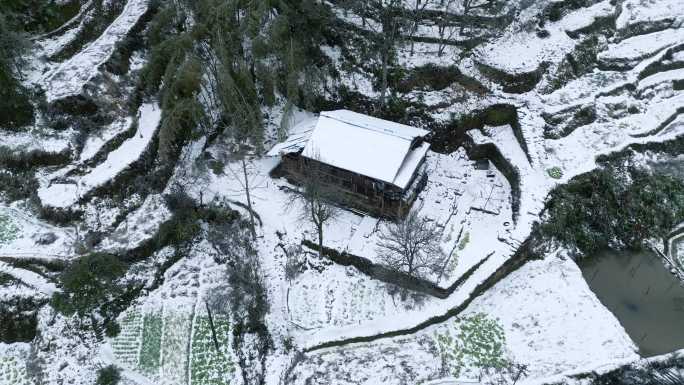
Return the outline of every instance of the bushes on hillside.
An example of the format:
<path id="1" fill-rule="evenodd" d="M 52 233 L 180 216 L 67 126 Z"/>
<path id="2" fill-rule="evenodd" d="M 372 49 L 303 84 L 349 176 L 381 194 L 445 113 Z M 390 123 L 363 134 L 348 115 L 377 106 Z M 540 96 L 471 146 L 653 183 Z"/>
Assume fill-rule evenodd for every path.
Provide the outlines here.
<path id="1" fill-rule="evenodd" d="M 76 314 L 81 317 L 91 315 L 109 300 L 118 296 L 124 291 L 124 287 L 119 280 L 126 273 L 126 268 L 116 255 L 104 253 L 92 253 L 79 258 L 72 262 L 59 276 L 59 281 L 62 291 L 54 294 L 52 300 L 52 305 L 59 311 L 67 315 Z"/>
<path id="2" fill-rule="evenodd" d="M 81 5 L 79 0 L 56 1 L 34 0 L 0 0 L 0 12 L 10 14 L 17 25 L 21 25 L 24 31 L 32 33 L 39 33 L 48 32 L 58 28 L 76 15 L 80 9 Z"/>
<path id="3" fill-rule="evenodd" d="M 220 227 L 224 225 L 232 226 L 232 222 L 238 218 L 238 213 L 225 208 L 217 206 L 200 206 L 186 193 L 181 189 L 174 189 L 171 193 L 165 196 L 166 203 L 168 207 L 173 213 L 172 218 L 160 226 L 157 238 L 157 248 L 169 245 L 180 247 L 186 247 L 199 235 L 202 230 L 201 222 L 205 222 L 209 224 L 212 229 L 217 226 Z"/>
<path id="4" fill-rule="evenodd" d="M 160 226 L 157 238 L 158 240 L 158 246 L 170 245 L 181 246 L 187 245 L 191 241 L 200 233 L 201 227 L 199 222 L 200 216 L 194 201 L 185 193 L 176 191 L 166 196 L 166 202 L 173 215 L 171 219 L 165 222 Z"/>
<path id="5" fill-rule="evenodd" d="M 684 219 L 684 182 L 673 177 L 651 173 L 634 167 L 624 168 L 610 166 L 577 176 L 567 184 L 559 187 L 552 191 L 545 212 L 545 222 L 540 229 L 543 235 L 554 239 L 578 254 L 588 255 L 605 248 L 622 249 L 638 249 L 643 248 L 645 240 L 662 238 L 678 223 Z"/>

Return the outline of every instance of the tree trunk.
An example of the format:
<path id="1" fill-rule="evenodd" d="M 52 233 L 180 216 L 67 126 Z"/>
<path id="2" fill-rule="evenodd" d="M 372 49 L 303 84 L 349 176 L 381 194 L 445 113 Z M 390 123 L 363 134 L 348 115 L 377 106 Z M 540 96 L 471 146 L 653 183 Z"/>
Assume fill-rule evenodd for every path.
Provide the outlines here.
<path id="1" fill-rule="evenodd" d="M 442 21 L 440 21 L 440 25 L 438 27 L 438 34 L 440 38 L 438 45 L 438 57 L 441 57 L 443 53 L 444 49 L 444 44 L 445 26 Z"/>
<path id="2" fill-rule="evenodd" d="M 362 20 L 362 26 L 365 30 L 366 26 L 366 2 L 364 1 L 361 2 L 362 6 L 361 14 Z"/>
<path id="3" fill-rule="evenodd" d="M 322 258 L 323 250 L 323 224 L 321 223 L 318 227 L 318 236 L 319 254 L 319 258 Z"/>
<path id="4" fill-rule="evenodd" d="M 407 256 L 407 261 L 408 269 L 407 267 L 408 273 L 408 275 L 413 276 L 413 273 L 414 255 L 411 254 Z"/>
<path id="5" fill-rule="evenodd" d="M 414 37 L 417 31 L 419 22 L 419 15 L 418 11 L 421 4 L 421 0 L 416 0 L 414 12 L 414 17 L 413 24 L 411 32 L 411 36 L 410 56 L 413 57 L 414 55 L 414 41 L 413 37 Z"/>
<path id="6" fill-rule="evenodd" d="M 461 24 L 459 34 L 459 38 L 463 36 L 465 28 L 465 25 L 469 11 L 470 11 L 470 6 L 471 0 L 464 0 L 463 5 L 463 20 Z"/>
<path id="7" fill-rule="evenodd" d="M 381 98 L 380 102 L 381 108 L 384 108 L 386 104 L 386 100 L 388 71 L 389 51 L 389 48 L 390 47 L 386 46 L 382 55 L 382 64 L 381 87 Z"/>
<path id="8" fill-rule="evenodd" d="M 242 165 L 243 173 L 245 184 L 245 190 L 247 201 L 248 209 L 250 217 L 250 228 L 252 235 L 252 239 L 256 239 L 255 223 L 252 204 L 250 191 L 249 180 L 247 172 L 247 167 L 246 162 L 244 156 L 242 159 Z"/>

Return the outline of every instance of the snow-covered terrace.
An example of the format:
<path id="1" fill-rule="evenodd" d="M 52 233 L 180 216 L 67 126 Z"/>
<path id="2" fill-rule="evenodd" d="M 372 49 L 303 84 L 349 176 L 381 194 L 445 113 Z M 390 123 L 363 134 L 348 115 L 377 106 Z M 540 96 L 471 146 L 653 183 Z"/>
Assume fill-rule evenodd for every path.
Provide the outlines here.
<path id="1" fill-rule="evenodd" d="M 48 176 L 41 181 L 41 186 L 38 191 L 38 195 L 43 205 L 55 208 L 68 208 L 76 203 L 84 196 L 93 190 L 108 183 L 136 162 L 149 146 L 156 133 L 161 117 L 161 110 L 156 103 L 147 103 L 140 107 L 138 117 L 138 129 L 134 136 L 126 140 L 117 148 L 109 153 L 104 161 L 88 171 L 84 175 L 68 180 L 62 180 Z M 69 165 L 63 171 L 71 170 L 75 165 Z M 52 175 L 59 177 L 61 173 L 59 171 Z"/>

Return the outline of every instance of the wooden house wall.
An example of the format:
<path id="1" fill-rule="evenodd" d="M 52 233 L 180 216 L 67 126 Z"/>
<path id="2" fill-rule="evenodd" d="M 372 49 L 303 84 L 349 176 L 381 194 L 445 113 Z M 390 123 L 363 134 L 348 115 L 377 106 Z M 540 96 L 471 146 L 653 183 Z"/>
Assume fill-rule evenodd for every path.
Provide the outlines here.
<path id="1" fill-rule="evenodd" d="M 282 162 L 283 170 L 297 181 L 301 181 L 309 174 L 314 172 L 323 178 L 323 182 L 338 189 L 342 195 L 343 203 L 348 205 L 379 216 L 395 218 L 405 216 L 422 188 L 413 189 L 411 195 L 407 196 L 403 190 L 393 185 L 358 174 L 293 154 L 283 155 Z M 417 171 L 423 168 L 418 166 Z M 412 181 L 411 185 L 416 181 Z"/>

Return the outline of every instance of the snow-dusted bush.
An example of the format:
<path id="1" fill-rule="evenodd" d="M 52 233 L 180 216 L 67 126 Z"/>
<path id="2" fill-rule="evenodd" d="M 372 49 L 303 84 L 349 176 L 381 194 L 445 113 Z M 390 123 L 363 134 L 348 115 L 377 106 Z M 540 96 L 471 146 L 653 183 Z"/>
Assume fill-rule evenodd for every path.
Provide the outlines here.
<path id="1" fill-rule="evenodd" d="M 555 166 L 548 169 L 547 168 L 547 173 L 550 177 L 555 179 L 559 179 L 562 177 L 563 173 L 561 169 L 559 167 Z"/>
<path id="2" fill-rule="evenodd" d="M 182 190 L 175 190 L 165 196 L 166 203 L 168 207 L 173 213 L 171 220 L 165 222 L 160 226 L 157 237 L 159 246 L 165 245 L 184 246 L 194 239 L 200 233 L 200 214 L 197 206 L 194 200 Z"/>
<path id="3" fill-rule="evenodd" d="M 96 381 L 96 385 L 114 385 L 118 384 L 121 378 L 120 371 L 118 368 L 113 365 L 110 365 L 103 368 L 98 371 L 98 376 Z"/>

